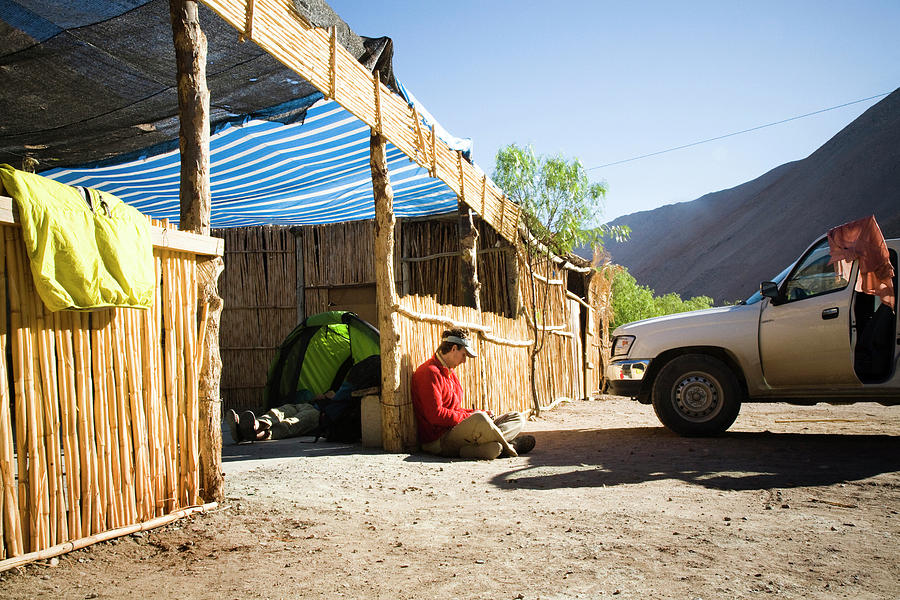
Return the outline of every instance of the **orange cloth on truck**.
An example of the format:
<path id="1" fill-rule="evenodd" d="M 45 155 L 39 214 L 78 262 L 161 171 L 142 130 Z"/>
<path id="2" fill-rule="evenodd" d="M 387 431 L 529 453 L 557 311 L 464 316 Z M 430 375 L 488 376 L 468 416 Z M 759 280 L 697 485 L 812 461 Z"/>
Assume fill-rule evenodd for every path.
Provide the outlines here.
<path id="1" fill-rule="evenodd" d="M 831 256 L 830 264 L 840 261 L 848 261 L 859 260 L 859 274 L 855 290 L 879 296 L 885 304 L 893 308 L 895 304 L 895 295 L 893 283 L 894 270 L 890 262 L 890 256 L 881 230 L 873 216 L 868 216 L 831 229 L 827 235 Z"/>

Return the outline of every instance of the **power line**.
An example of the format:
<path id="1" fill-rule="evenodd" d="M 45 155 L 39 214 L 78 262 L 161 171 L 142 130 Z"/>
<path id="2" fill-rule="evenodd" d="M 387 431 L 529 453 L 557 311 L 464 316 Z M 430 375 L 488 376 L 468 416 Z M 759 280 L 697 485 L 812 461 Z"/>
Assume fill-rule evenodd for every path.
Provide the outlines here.
<path id="1" fill-rule="evenodd" d="M 883 97 L 891 92 L 886 92 L 823 109 L 774 122 L 714 137 L 667 149 L 588 168 L 587 170 L 593 170 L 634 161 L 663 154 L 738 135 L 785 123 L 826 112 L 863 102 Z"/>

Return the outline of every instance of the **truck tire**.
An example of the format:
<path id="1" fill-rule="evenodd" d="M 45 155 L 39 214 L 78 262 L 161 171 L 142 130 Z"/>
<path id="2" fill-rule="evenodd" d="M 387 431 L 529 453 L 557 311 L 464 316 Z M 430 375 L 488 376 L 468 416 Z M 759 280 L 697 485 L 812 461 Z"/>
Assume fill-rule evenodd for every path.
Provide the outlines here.
<path id="1" fill-rule="evenodd" d="M 738 416 L 742 398 L 742 392 L 738 381 L 731 369 L 720 360 L 711 356 L 699 354 L 688 354 L 676 358 L 664 365 L 657 376 L 652 389 L 652 403 L 658 418 L 667 428 L 681 435 L 690 436 L 716 435 L 728 429 Z"/>

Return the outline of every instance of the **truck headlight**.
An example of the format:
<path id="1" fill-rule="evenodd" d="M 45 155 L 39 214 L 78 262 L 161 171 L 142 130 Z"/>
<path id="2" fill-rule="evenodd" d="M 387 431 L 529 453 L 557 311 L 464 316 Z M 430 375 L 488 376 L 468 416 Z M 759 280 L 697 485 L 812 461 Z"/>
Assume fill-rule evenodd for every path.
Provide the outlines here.
<path id="1" fill-rule="evenodd" d="M 619 356 L 628 354 L 635 339 L 635 336 L 618 336 L 614 339 L 613 346 L 613 356 Z"/>
<path id="2" fill-rule="evenodd" d="M 614 362 L 609 365 L 607 369 L 607 378 L 614 380 L 641 380 L 646 373 L 650 362 L 649 360 L 627 360 Z"/>

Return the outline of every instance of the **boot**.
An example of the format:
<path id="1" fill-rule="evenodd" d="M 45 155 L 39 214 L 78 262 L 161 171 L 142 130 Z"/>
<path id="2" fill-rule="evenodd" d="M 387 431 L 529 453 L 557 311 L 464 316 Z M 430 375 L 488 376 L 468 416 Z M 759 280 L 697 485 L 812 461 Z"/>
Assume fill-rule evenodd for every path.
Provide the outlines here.
<path id="1" fill-rule="evenodd" d="M 521 456 L 531 451 L 536 446 L 536 438 L 532 435 L 519 435 L 510 442 L 509 443 L 516 451 L 517 454 Z"/>
<path id="2" fill-rule="evenodd" d="M 225 421 L 229 428 L 230 434 L 234 444 L 239 444 L 242 440 L 240 432 L 239 418 L 237 414 L 233 409 L 228 409 L 225 415 Z"/>
<path id="3" fill-rule="evenodd" d="M 257 438 L 257 433 L 258 425 L 255 415 L 252 411 L 248 410 L 241 413 L 238 423 L 239 434 L 242 439 L 248 441 L 255 441 Z"/>

